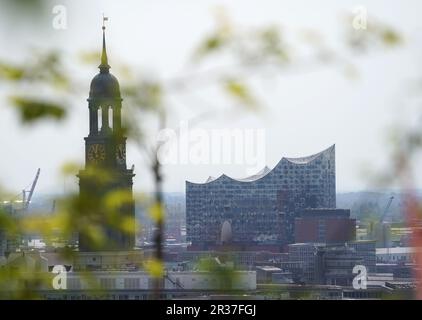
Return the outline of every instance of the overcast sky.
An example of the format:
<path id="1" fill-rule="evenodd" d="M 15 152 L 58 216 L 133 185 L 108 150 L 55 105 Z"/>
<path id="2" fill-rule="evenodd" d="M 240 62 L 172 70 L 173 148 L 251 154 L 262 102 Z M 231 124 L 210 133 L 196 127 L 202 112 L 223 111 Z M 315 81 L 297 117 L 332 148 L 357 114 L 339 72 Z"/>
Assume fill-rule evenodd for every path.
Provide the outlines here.
<path id="1" fill-rule="evenodd" d="M 412 84 L 419 80 L 422 73 L 421 56 L 422 30 L 422 3 L 418 1 L 309 1 L 305 0 L 285 1 L 276 0 L 186 1 L 145 0 L 139 1 L 81 1 L 54 1 L 48 7 L 39 27 L 34 27 L 28 17 L 3 16 L 0 20 L 0 59 L 22 61 L 28 57 L 29 48 L 59 48 L 65 52 L 70 68 L 78 51 L 99 50 L 101 43 L 101 17 L 103 12 L 108 16 L 107 43 L 111 71 L 119 78 L 118 72 L 113 69 L 113 61 L 125 61 L 138 70 L 144 70 L 161 78 L 183 75 L 192 49 L 204 35 L 213 29 L 215 7 L 224 7 L 236 25 L 248 28 L 270 25 L 277 25 L 293 34 L 303 29 L 314 29 L 321 33 L 327 41 L 335 46 L 342 44 L 343 18 L 359 5 L 364 5 L 368 11 L 368 23 L 374 18 L 389 24 L 403 33 L 405 41 L 401 47 L 393 50 L 381 50 L 362 56 L 357 56 L 353 61 L 359 72 L 359 79 L 351 80 L 339 68 L 322 66 L 308 70 L 278 75 L 262 82 L 257 89 L 266 109 L 259 115 L 251 113 L 237 118 L 227 111 L 234 106 L 206 91 L 171 97 L 170 103 L 173 108 L 171 124 L 176 125 L 200 114 L 202 100 L 208 107 L 212 106 L 223 116 L 207 120 L 202 126 L 208 129 L 241 128 L 246 129 L 265 129 L 265 162 L 271 169 L 283 156 L 290 157 L 308 156 L 336 144 L 337 192 L 363 190 L 368 188 L 369 182 L 362 173 L 364 166 L 378 170 L 386 164 L 388 127 L 396 123 L 409 123 L 415 120 L 415 111 L 420 105 L 420 98 L 412 89 Z M 44 122 L 32 127 L 21 128 L 18 119 L 4 98 L 7 88 L 1 86 L 0 130 L 1 134 L 0 183 L 8 189 L 16 193 L 31 182 L 38 166 L 42 170 L 37 193 L 60 192 L 77 187 L 77 180 L 60 178 L 59 169 L 64 162 L 70 160 L 84 162 L 84 139 L 88 131 L 88 112 L 86 99 L 88 95 L 90 79 L 97 73 L 97 63 L 90 66 L 75 66 L 75 71 L 87 92 L 73 103 L 69 118 L 63 123 Z M 165 172 L 165 191 L 184 191 L 185 181 L 202 182 L 209 176 L 227 175 L 238 178 L 247 176 L 247 165 L 188 165 L 166 165 Z M 128 166 L 136 165 L 135 191 L 152 191 L 151 177 L 139 153 L 130 145 L 127 152 Z M 54 30 L 51 26 L 52 16 L 51 9 L 54 4 L 64 4 L 68 10 L 67 30 Z M 422 179 L 418 178 L 418 188 L 422 187 Z"/>

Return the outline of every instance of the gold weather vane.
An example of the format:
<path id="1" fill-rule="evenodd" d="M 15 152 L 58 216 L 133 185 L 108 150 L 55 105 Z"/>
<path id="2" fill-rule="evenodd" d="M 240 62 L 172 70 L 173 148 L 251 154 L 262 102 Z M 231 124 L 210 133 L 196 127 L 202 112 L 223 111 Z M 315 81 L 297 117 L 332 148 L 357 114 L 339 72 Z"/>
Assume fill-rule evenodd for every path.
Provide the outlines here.
<path id="1" fill-rule="evenodd" d="M 103 72 L 108 72 L 108 70 L 110 67 L 108 64 L 108 62 L 106 50 L 105 31 L 105 21 L 108 21 L 109 18 L 104 16 L 104 13 L 103 15 L 103 23 L 102 28 L 103 38 L 103 42 L 101 58 L 101 63 L 99 67 L 102 73 Z"/>

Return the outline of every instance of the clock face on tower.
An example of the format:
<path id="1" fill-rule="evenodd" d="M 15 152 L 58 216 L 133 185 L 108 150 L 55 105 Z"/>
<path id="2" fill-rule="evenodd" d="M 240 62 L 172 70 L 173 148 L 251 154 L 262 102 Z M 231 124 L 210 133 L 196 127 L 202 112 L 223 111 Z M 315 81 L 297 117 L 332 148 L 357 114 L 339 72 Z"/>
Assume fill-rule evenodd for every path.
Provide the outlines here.
<path id="1" fill-rule="evenodd" d="M 106 154 L 104 145 L 100 144 L 93 144 L 88 147 L 88 152 L 87 157 L 90 162 L 93 163 L 97 164 L 105 160 L 105 158 Z"/>
<path id="2" fill-rule="evenodd" d="M 125 164 L 126 153 L 125 149 L 125 145 L 123 144 L 118 144 L 116 148 L 116 159 L 118 164 Z"/>

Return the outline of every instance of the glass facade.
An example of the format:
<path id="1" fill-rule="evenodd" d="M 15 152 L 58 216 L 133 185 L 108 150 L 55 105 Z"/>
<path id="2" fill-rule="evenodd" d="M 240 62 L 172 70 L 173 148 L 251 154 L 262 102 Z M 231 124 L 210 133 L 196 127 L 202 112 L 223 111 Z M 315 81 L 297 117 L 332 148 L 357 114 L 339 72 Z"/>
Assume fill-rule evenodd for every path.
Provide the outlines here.
<path id="1" fill-rule="evenodd" d="M 238 180 L 223 175 L 216 179 L 209 179 L 204 183 L 198 183 L 186 182 L 186 208 L 187 240 L 192 243 L 192 247 L 200 249 L 206 249 L 214 245 L 221 244 L 221 227 L 226 220 L 230 223 L 232 233 L 231 238 L 232 243 L 244 246 L 255 246 L 270 245 L 281 246 L 294 242 L 294 220 L 296 215 L 305 208 L 335 208 L 336 204 L 335 185 L 335 145 L 329 148 L 311 156 L 300 158 L 282 158 L 278 164 L 271 170 L 266 168 L 260 173 L 252 177 Z"/>

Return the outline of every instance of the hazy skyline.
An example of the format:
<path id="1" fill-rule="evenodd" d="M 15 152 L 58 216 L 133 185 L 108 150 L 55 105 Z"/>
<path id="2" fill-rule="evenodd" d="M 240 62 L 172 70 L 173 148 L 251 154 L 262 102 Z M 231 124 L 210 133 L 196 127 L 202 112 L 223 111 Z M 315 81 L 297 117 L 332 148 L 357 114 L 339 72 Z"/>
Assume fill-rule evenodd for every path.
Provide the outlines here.
<path id="1" fill-rule="evenodd" d="M 21 61 L 29 56 L 31 48 L 58 48 L 65 53 L 68 70 L 73 70 L 81 79 L 80 87 L 86 87 L 85 94 L 74 100 L 68 118 L 64 123 L 43 122 L 30 127 L 21 127 L 17 117 L 4 98 L 7 88 L 0 86 L 1 102 L 0 119 L 2 150 L 0 161 L 0 185 L 17 194 L 31 181 L 38 167 L 42 170 L 37 193 L 54 192 L 77 187 L 77 178 L 64 181 L 60 178 L 59 169 L 64 162 L 71 160 L 84 163 L 84 138 L 88 133 L 88 111 L 86 99 L 88 95 L 90 81 L 98 71 L 97 64 L 81 66 L 75 64 L 75 57 L 79 51 L 99 50 L 101 45 L 101 17 L 103 13 L 110 17 L 107 32 L 107 45 L 111 71 L 122 83 L 124 79 L 114 67 L 121 60 L 137 69 L 164 79 L 185 74 L 192 50 L 214 25 L 213 8 L 223 7 L 236 24 L 245 27 L 277 25 L 294 37 L 303 29 L 317 29 L 329 44 L 341 50 L 344 40 L 342 36 L 342 18 L 359 5 L 367 6 L 369 24 L 372 17 L 391 25 L 403 34 L 404 42 L 400 47 L 389 50 L 379 50 L 363 55 L 357 54 L 353 61 L 359 73 L 358 79 L 350 79 L 338 67 L 320 66 L 303 71 L 282 73 L 256 84 L 260 99 L 264 102 L 265 108 L 261 114 L 247 113 L 241 117 L 225 116 L 232 106 L 209 89 L 170 97 L 169 103 L 172 108 L 170 124 L 176 126 L 181 122 L 194 118 L 204 110 L 199 105 L 203 101 L 216 108 L 217 117 L 200 125 L 207 129 L 242 128 L 266 129 L 266 163 L 271 169 L 283 157 L 298 157 L 311 155 L 336 144 L 337 192 L 367 189 L 369 181 L 361 173 L 362 167 L 369 166 L 377 171 L 386 165 L 388 128 L 392 125 L 414 123 L 420 97 L 412 90 L 420 80 L 422 67 L 420 63 L 422 22 L 419 15 L 422 4 L 415 1 L 396 2 L 392 1 L 321 1 L 317 2 L 301 1 L 190 1 L 124 1 L 124 5 L 111 1 L 94 1 L 87 3 L 80 1 L 51 2 L 51 6 L 61 3 L 68 8 L 68 26 L 66 30 L 54 30 L 51 26 L 51 8 L 46 15 L 44 28 L 31 28 L 30 22 L 11 17 L 1 17 L 0 37 L 9 45 L 0 47 L 0 60 Z M 246 166 L 226 165 L 170 165 L 165 167 L 165 191 L 184 191 L 185 181 L 202 182 L 210 176 L 218 176 L 223 173 L 236 178 L 247 176 Z M 128 165 L 135 164 L 134 191 L 152 191 L 152 179 L 139 152 L 129 145 L 127 152 Z M 422 188 L 422 174 L 417 179 L 417 187 Z"/>

